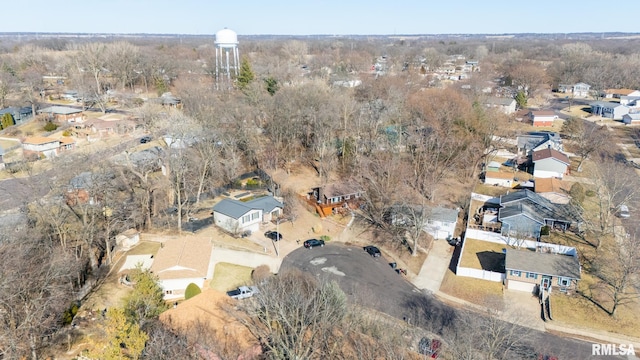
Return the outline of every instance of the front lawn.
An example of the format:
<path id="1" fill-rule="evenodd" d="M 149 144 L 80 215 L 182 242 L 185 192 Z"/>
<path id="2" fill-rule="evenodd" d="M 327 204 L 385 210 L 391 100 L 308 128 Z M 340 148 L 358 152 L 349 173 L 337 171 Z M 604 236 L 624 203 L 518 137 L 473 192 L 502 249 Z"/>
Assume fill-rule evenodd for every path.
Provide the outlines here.
<path id="1" fill-rule="evenodd" d="M 239 286 L 251 283 L 251 274 L 253 270 L 251 267 L 242 266 L 229 263 L 220 262 L 216 264 L 213 278 L 210 283 L 210 287 L 215 290 L 223 292 L 233 289 Z"/>
<path id="2" fill-rule="evenodd" d="M 503 292 L 502 283 L 468 277 L 458 276 L 448 269 L 441 284 L 440 291 L 454 297 L 462 299 L 478 305 L 494 307 L 502 301 Z M 498 299 L 501 301 L 496 301 Z"/>
<path id="3" fill-rule="evenodd" d="M 560 294 L 552 294 L 551 299 L 553 317 L 554 321 L 566 326 L 582 329 L 592 329 L 616 333 L 636 337 L 640 337 L 640 314 L 638 301 L 619 306 L 614 317 L 609 315 L 603 310 L 586 297 L 579 294 L 568 295 Z M 582 279 L 579 283 L 579 289 L 584 293 L 589 294 L 589 286 L 595 282 L 595 278 L 583 273 Z M 599 303 L 607 309 L 611 307 L 610 302 L 598 299 Z M 596 296 L 599 294 L 595 293 L 591 296 Z"/>

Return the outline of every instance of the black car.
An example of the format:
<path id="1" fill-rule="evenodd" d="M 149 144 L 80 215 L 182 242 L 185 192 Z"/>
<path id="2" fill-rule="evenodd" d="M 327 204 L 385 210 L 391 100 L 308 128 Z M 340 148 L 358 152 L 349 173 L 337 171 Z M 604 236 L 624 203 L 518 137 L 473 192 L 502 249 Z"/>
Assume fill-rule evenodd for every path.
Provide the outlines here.
<path id="1" fill-rule="evenodd" d="M 142 144 L 150 142 L 152 140 L 151 136 L 144 136 L 140 139 L 140 143 Z"/>
<path id="2" fill-rule="evenodd" d="M 266 237 L 274 241 L 278 241 L 283 239 L 283 238 L 282 234 L 276 231 L 268 231 L 264 233 L 265 237 Z"/>
<path id="3" fill-rule="evenodd" d="M 304 242 L 304 247 L 307 248 L 311 248 L 316 247 L 318 246 L 323 247 L 325 243 L 324 240 L 313 239 L 309 239 Z"/>
<path id="4" fill-rule="evenodd" d="M 369 245 L 371 246 L 366 246 L 363 248 L 367 253 L 373 257 L 379 257 L 381 256 L 381 252 L 380 251 L 376 246 L 373 246 Z"/>

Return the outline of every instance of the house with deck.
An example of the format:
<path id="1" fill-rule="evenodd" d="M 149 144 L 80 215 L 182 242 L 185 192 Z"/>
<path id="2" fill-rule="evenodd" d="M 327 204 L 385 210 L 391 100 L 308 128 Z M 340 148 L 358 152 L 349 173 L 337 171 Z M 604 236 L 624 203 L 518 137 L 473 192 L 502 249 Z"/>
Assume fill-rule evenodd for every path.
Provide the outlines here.
<path id="1" fill-rule="evenodd" d="M 501 224 L 501 234 L 506 237 L 527 238 L 539 239 L 541 234 L 542 227 L 548 226 L 551 229 L 556 228 L 565 230 L 578 224 L 578 218 L 574 211 L 569 205 L 561 204 L 556 204 L 530 190 L 519 190 L 500 196 L 500 206 L 498 210 L 498 219 Z"/>
<path id="2" fill-rule="evenodd" d="M 27 137 L 22 141 L 22 145 L 25 155 L 32 155 L 43 156 L 47 158 L 55 157 L 57 155 L 62 152 L 71 150 L 75 148 L 75 140 L 68 137 L 63 137 L 58 139 L 40 136 Z"/>
<path id="3" fill-rule="evenodd" d="M 513 249 L 507 248 L 505 256 L 505 285 L 507 289 L 531 292 L 536 293 L 538 289 L 545 289 L 546 291 L 555 290 L 566 293 L 574 291 L 577 287 L 577 284 L 581 277 L 581 268 L 575 248 L 567 248 L 565 252 L 561 253 L 556 252 L 551 248 L 527 249 Z"/>
<path id="4" fill-rule="evenodd" d="M 564 151 L 563 148 L 562 140 L 559 134 L 554 132 L 531 132 L 526 134 L 517 136 L 516 142 L 517 144 L 517 151 L 518 155 L 528 156 L 532 154 L 533 152 L 544 149 L 549 148 L 559 151 Z"/>
<path id="5" fill-rule="evenodd" d="M 363 192 L 359 186 L 349 183 L 336 183 L 314 188 L 307 195 L 307 200 L 315 206 L 318 213 L 322 216 L 327 216 L 332 214 L 338 208 L 348 207 L 352 204 L 357 204 L 359 198 L 362 196 Z"/>

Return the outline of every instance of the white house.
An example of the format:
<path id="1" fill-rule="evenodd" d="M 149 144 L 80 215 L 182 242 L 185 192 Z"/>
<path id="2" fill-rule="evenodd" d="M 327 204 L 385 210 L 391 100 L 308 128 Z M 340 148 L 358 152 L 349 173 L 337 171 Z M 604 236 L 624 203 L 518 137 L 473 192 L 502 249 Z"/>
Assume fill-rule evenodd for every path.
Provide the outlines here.
<path id="1" fill-rule="evenodd" d="M 39 136 L 27 137 L 22 143 L 22 146 L 25 152 L 30 153 L 34 153 L 41 154 L 48 158 L 55 157 L 60 146 L 61 145 L 60 140 L 46 137 Z"/>
<path id="2" fill-rule="evenodd" d="M 499 109 L 502 112 L 508 115 L 513 113 L 516 111 L 516 107 L 517 103 L 516 103 L 515 99 L 507 97 L 489 97 L 484 103 L 486 107 L 495 108 Z"/>
<path id="3" fill-rule="evenodd" d="M 191 282 L 203 289 L 205 280 L 212 278 L 213 272 L 213 264 L 211 260 L 213 250 L 213 246 L 208 238 L 193 237 L 195 238 L 176 238 L 165 241 L 154 257 L 153 263 L 151 266 L 151 271 L 158 276 L 158 283 L 162 287 L 165 300 L 183 299 L 187 287 Z"/>
<path id="4" fill-rule="evenodd" d="M 237 234 L 245 232 L 255 232 L 259 231 L 259 226 L 261 222 L 266 222 L 271 221 L 272 217 L 278 217 L 283 208 L 283 204 L 271 196 L 264 196 L 245 202 L 225 198 L 213 207 L 214 224 L 233 234 Z"/>
<path id="5" fill-rule="evenodd" d="M 459 210 L 440 207 L 433 207 L 427 218 L 427 224 L 423 227 L 424 231 L 430 234 L 435 239 L 444 239 L 453 238 L 458 218 L 458 214 Z"/>
<path id="6" fill-rule="evenodd" d="M 571 85 L 565 84 L 558 84 L 558 92 L 567 93 L 572 93 L 574 97 L 585 97 L 589 96 L 590 92 L 590 88 L 591 86 L 585 83 L 580 82 L 576 84 Z"/>
<path id="7" fill-rule="evenodd" d="M 535 151 L 532 155 L 532 160 L 534 164 L 534 177 L 539 178 L 550 178 L 555 177 L 560 179 L 566 174 L 568 174 L 568 170 L 570 165 L 570 161 L 567 155 L 551 148 Z"/>

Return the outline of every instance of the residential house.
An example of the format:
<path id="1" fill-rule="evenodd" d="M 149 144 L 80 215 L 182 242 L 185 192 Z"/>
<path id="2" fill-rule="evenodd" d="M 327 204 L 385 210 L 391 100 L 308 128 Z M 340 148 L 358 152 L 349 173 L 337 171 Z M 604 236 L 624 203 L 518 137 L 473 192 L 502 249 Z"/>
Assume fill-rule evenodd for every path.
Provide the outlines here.
<path id="1" fill-rule="evenodd" d="M 213 209 L 214 224 L 227 231 L 234 234 L 241 234 L 247 232 L 251 233 L 259 231 L 259 226 L 261 222 L 267 222 L 280 215 L 283 209 L 283 204 L 272 196 L 263 196 L 246 202 L 225 198 L 216 204 Z"/>
<path id="2" fill-rule="evenodd" d="M 548 178 L 553 177 L 560 178 L 569 173 L 570 161 L 567 155 L 551 148 L 534 151 L 532 154 L 532 161 L 534 165 L 534 170 L 533 175 L 537 178 Z"/>
<path id="3" fill-rule="evenodd" d="M 627 114 L 623 115 L 622 120 L 622 122 L 628 125 L 640 124 L 640 113 L 629 113 L 631 114 Z"/>
<path id="4" fill-rule="evenodd" d="M 163 242 L 161 247 L 155 255 L 151 270 L 158 278 L 158 282 L 164 293 L 164 300 L 174 300 L 184 298 L 185 291 L 188 285 L 193 283 L 203 289 L 206 280 L 211 278 L 213 271 L 211 260 L 212 253 L 214 250 L 209 238 L 198 237 L 190 238 L 178 237 Z"/>
<path id="5" fill-rule="evenodd" d="M 510 188 L 514 187 L 517 182 L 514 178 L 515 178 L 515 173 L 511 172 L 494 172 L 486 171 L 484 177 L 484 184 L 490 185 L 506 187 Z"/>
<path id="6" fill-rule="evenodd" d="M 22 141 L 22 145 L 25 155 L 32 154 L 41 155 L 47 158 L 55 157 L 57 155 L 61 152 L 71 150 L 75 147 L 75 142 L 72 138 L 64 137 L 57 139 L 39 136 L 32 137 L 29 137 Z"/>
<path id="7" fill-rule="evenodd" d="M 19 125 L 20 124 L 32 117 L 32 107 L 8 107 L 0 110 L 0 118 L 1 118 L 8 113 L 12 115 L 15 124 Z"/>
<path id="8" fill-rule="evenodd" d="M 423 231 L 429 234 L 435 239 L 448 239 L 453 237 L 457 225 L 459 210 L 440 207 L 428 207 L 421 205 L 401 205 L 395 205 L 391 207 L 385 217 L 392 224 L 398 226 L 415 226 L 419 223 Z"/>
<path id="9" fill-rule="evenodd" d="M 432 207 L 427 217 L 427 221 L 425 226 L 423 227 L 424 231 L 431 235 L 435 239 L 449 239 L 454 237 L 456 227 L 458 219 L 459 209 L 452 209 L 441 207 Z"/>
<path id="10" fill-rule="evenodd" d="M 620 99 L 620 104 L 623 105 L 634 107 L 638 105 L 638 100 L 640 100 L 640 96 L 622 96 Z"/>
<path id="11" fill-rule="evenodd" d="M 136 125 L 134 121 L 117 117 L 118 118 L 107 116 L 89 120 L 85 124 L 85 128 L 89 129 L 92 134 L 96 134 L 98 137 L 102 137 L 111 135 L 116 134 L 124 134 L 132 132 L 135 128 Z"/>
<path id="12" fill-rule="evenodd" d="M 519 155 L 530 156 L 533 152 L 544 149 L 549 148 L 562 152 L 563 150 L 562 140 L 558 133 L 552 132 L 531 132 L 525 135 L 521 135 L 517 137 L 517 152 Z"/>
<path id="13" fill-rule="evenodd" d="M 517 104 L 515 99 L 507 97 L 490 97 L 484 101 L 484 106 L 491 108 L 496 108 L 507 115 L 515 113 Z"/>
<path id="14" fill-rule="evenodd" d="M 624 96 L 640 96 L 640 92 L 639 90 L 627 89 L 607 89 L 602 92 L 601 92 L 600 96 L 604 98 L 621 98 Z"/>
<path id="15" fill-rule="evenodd" d="M 533 124 L 534 127 L 549 127 L 553 125 L 554 120 L 558 119 L 558 117 L 554 111 L 546 110 L 541 110 L 537 111 L 530 111 L 528 115 Z"/>
<path id="16" fill-rule="evenodd" d="M 37 111 L 40 114 L 47 114 L 50 121 L 62 122 L 77 123 L 82 123 L 84 120 L 84 115 L 82 110 L 76 108 L 61 106 L 52 106 Z"/>
<path id="17" fill-rule="evenodd" d="M 503 236 L 514 237 L 530 238 L 539 239 L 543 225 L 552 228 L 568 229 L 572 226 L 578 223 L 574 210 L 567 205 L 553 203 L 547 199 L 529 190 L 519 190 L 500 196 L 500 207 L 498 211 L 498 220 L 502 223 L 501 232 Z"/>
<path id="18" fill-rule="evenodd" d="M 581 277 L 581 267 L 575 250 L 562 254 L 552 252 L 511 249 L 506 249 L 505 262 L 505 285 L 507 289 L 524 291 L 535 293 L 540 288 L 548 290 L 556 289 L 562 292 L 567 292 L 575 290 Z"/>
<path id="19" fill-rule="evenodd" d="M 547 199 L 553 203 L 560 204 L 567 204 L 570 202 L 570 198 L 569 193 L 570 187 L 568 183 L 559 179 L 555 178 L 539 178 L 535 180 L 535 192 L 541 196 Z"/>
<path id="20" fill-rule="evenodd" d="M 615 120 L 622 120 L 622 117 L 630 112 L 629 107 L 615 102 L 597 101 L 590 104 L 591 110 L 591 114 L 597 116 L 608 118 Z"/>
<path id="21" fill-rule="evenodd" d="M 591 86 L 585 83 L 580 82 L 576 84 L 571 85 L 565 84 L 558 84 L 558 92 L 565 93 L 572 93 L 574 97 L 588 97 L 590 94 L 590 88 Z"/>
<path id="22" fill-rule="evenodd" d="M 307 194 L 307 200 L 314 205 L 321 216 L 327 216 L 332 214 L 335 208 L 346 207 L 353 203 L 357 203 L 363 192 L 360 187 L 352 184 L 342 183 L 334 183 L 321 187 L 313 188 L 312 191 Z"/>

